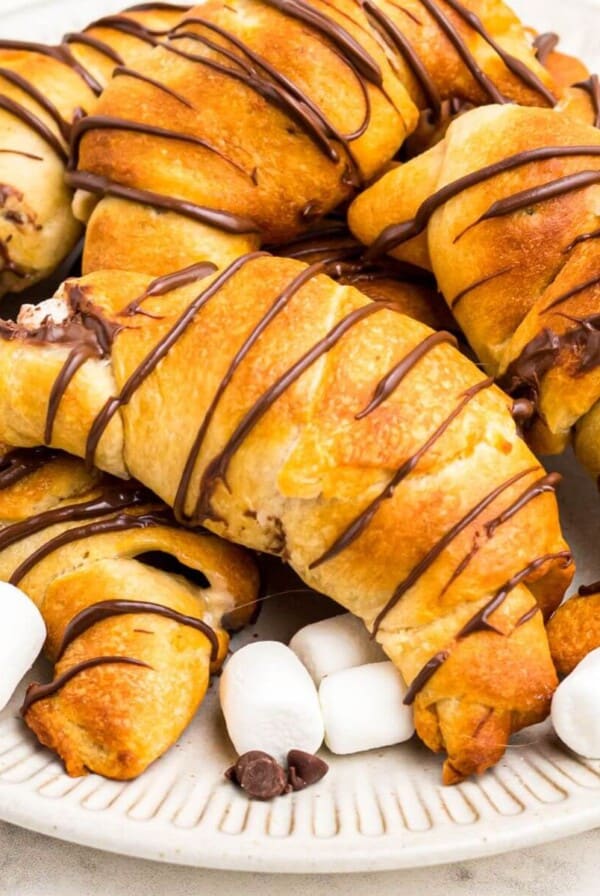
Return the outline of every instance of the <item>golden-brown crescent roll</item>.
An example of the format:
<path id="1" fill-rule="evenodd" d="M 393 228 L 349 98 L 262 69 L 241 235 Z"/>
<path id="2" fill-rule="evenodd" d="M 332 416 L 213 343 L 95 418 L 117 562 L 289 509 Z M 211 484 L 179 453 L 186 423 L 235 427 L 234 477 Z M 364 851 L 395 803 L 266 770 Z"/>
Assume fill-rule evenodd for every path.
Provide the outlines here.
<path id="1" fill-rule="evenodd" d="M 29 687 L 22 714 L 41 742 L 60 754 L 69 775 L 79 776 L 89 771 L 120 780 L 137 776 L 176 741 L 195 713 L 207 690 L 210 669 L 216 670 L 226 655 L 228 637 L 222 626 L 225 613 L 230 627 L 239 627 L 249 618 L 257 594 L 257 573 L 251 561 L 242 551 L 205 533 L 179 529 L 163 504 L 139 486 L 86 472 L 80 460 L 34 449 L 8 453 L 0 463 L 0 577 L 22 587 L 40 609 L 48 630 L 46 654 L 55 665 L 52 683 Z"/>
<path id="2" fill-rule="evenodd" d="M 598 218 L 600 198 L 600 131 L 550 110 L 495 106 L 468 112 L 453 124 L 443 142 L 418 159 L 390 172 L 354 202 L 348 219 L 355 234 L 370 246 L 372 256 L 387 250 L 396 258 L 432 267 L 442 292 L 466 335 L 490 373 L 500 378 L 512 394 L 531 400 L 535 413 L 527 432 L 532 445 L 541 452 L 560 452 L 577 426 L 576 445 L 580 457 L 593 473 L 600 474 L 600 443 L 598 424 L 600 389 L 600 232 Z"/>
<path id="3" fill-rule="evenodd" d="M 344 0 L 211 0 L 191 10 L 154 51 L 136 60 L 136 76 L 112 79 L 93 115 L 76 127 L 72 160 L 78 167 L 67 179 L 77 190 L 75 212 L 88 226 L 83 272 L 115 267 L 159 276 L 205 258 L 222 266 L 260 244 L 277 244 L 291 239 L 353 195 L 383 169 L 418 123 L 419 109 L 431 107 L 434 120 L 440 119 L 445 101 L 511 101 L 547 105 L 558 100 L 550 74 L 539 64 L 519 20 L 498 0 L 409 0 L 405 3 Z"/>
<path id="4" fill-rule="evenodd" d="M 70 252 L 81 234 L 81 225 L 71 213 L 72 193 L 64 181 L 73 122 L 85 112 L 91 112 L 98 95 L 116 67 L 122 74 L 158 37 L 153 34 L 175 24 L 186 8 L 155 3 L 139 10 L 105 18 L 81 32 L 68 34 L 60 46 L 50 46 L 33 42 L 0 39 L 0 296 L 9 291 L 21 291 L 48 276 Z"/>
<path id="5" fill-rule="evenodd" d="M 574 597 L 563 603 L 551 618 L 547 626 L 548 639 L 553 660 L 559 675 L 563 677 L 571 673 L 587 654 L 600 647 L 600 583 L 580 589 L 580 596 Z"/>
<path id="6" fill-rule="evenodd" d="M 490 766 L 501 756 L 511 732 L 545 717 L 556 681 L 542 619 L 557 606 L 574 569 L 560 531 L 554 493 L 558 476 L 546 475 L 516 431 L 508 400 L 452 343 L 453 339 L 401 314 L 391 303 L 373 301 L 296 260 L 254 253 L 213 274 L 205 264 L 150 283 L 146 276 L 104 271 L 66 284 L 53 309 L 42 308 L 43 327 L 3 324 L 0 342 L 0 439 L 8 445 L 49 443 L 85 457 L 117 475 L 134 475 L 173 506 L 181 522 L 200 523 L 238 543 L 281 556 L 315 589 L 327 594 L 364 620 L 410 684 L 418 732 L 431 749 L 448 752 L 443 778 L 449 783 Z M 93 332 L 105 340 L 104 352 L 88 356 L 71 377 L 68 362 Z"/>

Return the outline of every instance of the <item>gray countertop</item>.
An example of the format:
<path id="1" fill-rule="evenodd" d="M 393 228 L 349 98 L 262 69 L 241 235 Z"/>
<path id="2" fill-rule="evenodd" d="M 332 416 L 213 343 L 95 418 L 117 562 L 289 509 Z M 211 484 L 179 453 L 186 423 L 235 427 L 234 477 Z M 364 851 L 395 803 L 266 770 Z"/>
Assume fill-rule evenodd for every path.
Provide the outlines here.
<path id="1" fill-rule="evenodd" d="M 598 854 L 600 847 L 600 831 L 589 832 L 559 842 L 485 859 L 410 871 L 347 875 L 293 876 L 216 872 L 161 864 L 122 857 L 64 843 L 5 824 L 0 824 L 0 896 L 125 896 L 198 896 L 205 893 L 221 893 L 225 896 L 339 896 L 353 896 L 366 893 L 370 896 L 414 896 L 425 893 L 429 896 L 537 896 L 595 896 L 598 892 Z"/>

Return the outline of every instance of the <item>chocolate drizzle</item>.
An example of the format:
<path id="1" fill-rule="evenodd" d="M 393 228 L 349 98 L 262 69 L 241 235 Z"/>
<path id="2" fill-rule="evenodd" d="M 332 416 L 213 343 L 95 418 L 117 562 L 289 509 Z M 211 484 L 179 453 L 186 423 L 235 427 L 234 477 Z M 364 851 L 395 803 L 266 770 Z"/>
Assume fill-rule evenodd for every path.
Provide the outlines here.
<path id="1" fill-rule="evenodd" d="M 28 687 L 23 705 L 19 713 L 24 718 L 33 705 L 41 700 L 55 696 L 67 683 L 84 671 L 103 665 L 123 664 L 152 669 L 150 665 L 140 660 L 124 656 L 102 656 L 86 660 L 73 666 L 51 682 L 45 684 L 33 683 Z"/>
<path id="2" fill-rule="evenodd" d="M 68 156 L 65 149 L 56 135 L 45 123 L 26 107 L 16 101 L 5 95 L 0 95 L 0 108 L 23 121 L 45 141 L 62 161 L 66 163 Z"/>
<path id="3" fill-rule="evenodd" d="M 545 66 L 551 53 L 555 50 L 559 42 L 559 36 L 555 33 L 548 32 L 536 35 L 533 41 L 533 45 L 538 61 Z"/>
<path id="4" fill-rule="evenodd" d="M 457 304 L 469 293 L 514 269 L 514 264 L 503 268 L 491 274 L 480 278 L 463 289 L 458 293 L 454 297 L 449 303 L 452 310 L 454 310 Z"/>
<path id="5" fill-rule="evenodd" d="M 199 618 L 183 614 L 167 606 L 143 601 L 121 600 L 107 600 L 87 606 L 71 620 L 65 629 L 62 640 L 57 652 L 57 662 L 60 660 L 68 646 L 87 630 L 99 622 L 116 616 L 136 614 L 154 614 L 194 629 L 202 633 L 208 640 L 211 646 L 211 662 L 216 662 L 219 652 L 219 641 L 215 632 L 209 625 Z"/>
<path id="6" fill-rule="evenodd" d="M 121 184 L 102 176 L 83 171 L 68 171 L 65 177 L 67 184 L 74 189 L 79 189 L 105 197 L 109 196 L 135 202 L 140 204 L 175 212 L 183 216 L 233 234 L 258 233 L 258 227 L 253 221 L 221 210 L 215 210 L 204 206 L 200 206 L 183 199 Z"/>
<path id="7" fill-rule="evenodd" d="M 371 522 L 380 506 L 387 500 L 391 498 L 400 482 L 412 472 L 425 454 L 439 439 L 472 399 L 481 391 L 492 385 L 493 380 L 487 378 L 465 392 L 456 406 L 415 454 L 408 458 L 398 469 L 383 489 L 335 540 L 328 549 L 309 565 L 309 569 L 314 569 L 338 555 L 357 539 Z M 412 360 L 414 365 L 422 355 L 416 354 Z M 386 607 L 383 616 L 388 611 Z M 380 624 L 378 620 L 376 627 Z M 434 347 L 430 344 L 429 348 Z"/>
<path id="8" fill-rule="evenodd" d="M 229 465 L 234 455 L 250 433 L 272 406 L 291 385 L 321 357 L 333 348 L 350 329 L 372 314 L 385 310 L 398 311 L 392 303 L 379 302 L 365 305 L 356 308 L 339 321 L 336 325 L 281 376 L 244 415 L 220 453 L 210 461 L 203 474 L 200 484 L 198 498 L 192 521 L 196 522 L 214 517 L 210 505 L 212 492 L 218 480 L 226 483 L 226 476 Z"/>
<path id="9" fill-rule="evenodd" d="M 596 128 L 600 128 L 600 80 L 598 74 L 592 74 L 589 78 L 574 85 L 574 87 L 584 90 L 589 95 L 592 105 L 594 115 L 594 119 L 593 123 Z"/>
<path id="10" fill-rule="evenodd" d="M 79 63 L 72 54 L 67 45 L 51 46 L 35 42 L 14 40 L 0 39 L 0 49 L 4 49 L 37 53 L 54 59 L 69 67 L 78 74 L 93 93 L 97 96 L 102 92 L 102 87 L 92 74 Z"/>
<path id="11" fill-rule="evenodd" d="M 93 466 L 94 456 L 101 437 L 115 413 L 130 401 L 134 394 L 191 324 L 199 310 L 210 300 L 230 278 L 248 262 L 266 253 L 251 253 L 236 260 L 226 269 L 203 291 L 195 299 L 182 314 L 175 323 L 129 377 L 118 396 L 109 398 L 93 422 L 88 437 L 86 447 L 86 463 L 89 467 Z"/>
<path id="12" fill-rule="evenodd" d="M 547 554 L 537 558 L 514 575 L 498 589 L 490 601 L 469 620 L 457 634 L 455 641 L 459 641 L 466 637 L 477 632 L 487 631 L 502 635 L 504 634 L 489 622 L 489 617 L 501 606 L 511 592 L 515 588 L 529 576 L 543 565 L 553 560 L 563 560 L 563 566 L 569 566 L 573 559 L 569 551 Z M 406 705 L 411 705 L 419 693 L 452 653 L 448 648 L 439 652 L 427 662 L 412 682 L 403 701 Z M 536 604 L 516 622 L 513 630 L 529 621 L 540 607 Z"/>
<path id="13" fill-rule="evenodd" d="M 59 457 L 59 452 L 50 451 L 42 447 L 20 448 L 12 450 L 0 459 L 0 491 L 13 485 L 47 465 Z"/>
<path id="14" fill-rule="evenodd" d="M 70 123 L 63 118 L 54 104 L 37 88 L 33 84 L 18 73 L 4 67 L 0 67 L 0 77 L 17 87 L 37 103 L 51 118 L 55 123 L 63 139 L 68 143 L 70 132 Z M 46 130 L 42 135 L 46 139 L 47 137 Z M 54 142 L 49 143 L 56 150 Z M 61 152 L 65 152 L 64 151 L 61 145 Z M 29 119 L 23 119 L 28 123 Z"/>
<path id="15" fill-rule="evenodd" d="M 438 540 L 397 587 L 392 596 L 375 619 L 373 630 L 373 636 L 377 633 L 385 617 L 396 605 L 404 595 L 433 564 L 451 542 L 465 529 L 492 503 L 505 491 L 522 478 L 531 473 L 531 467 L 514 475 L 491 491 L 473 507 Z"/>
<path id="16" fill-rule="evenodd" d="M 515 515 L 527 504 L 535 498 L 545 493 L 554 492 L 562 479 L 561 475 L 557 473 L 550 473 L 543 476 L 526 489 L 521 495 L 500 514 L 494 519 L 486 523 L 484 527 L 488 538 L 492 537 L 498 527 L 502 525 Z"/>
<path id="17" fill-rule="evenodd" d="M 447 202 L 466 190 L 504 173 L 534 162 L 563 158 L 589 155 L 600 156 L 600 145 L 577 146 L 545 146 L 516 153 L 461 177 L 447 184 L 429 197 L 422 203 L 413 219 L 399 224 L 394 224 L 387 226 L 364 254 L 367 259 L 372 260 L 394 249 L 423 232 L 435 212 Z M 537 200 L 535 190 L 548 190 L 553 182 L 534 189 L 518 195 L 523 203 L 511 209 L 526 207 Z M 586 185 L 581 183 L 577 175 L 573 175 L 574 181 L 561 177 L 560 190 L 554 194 L 559 195 Z M 500 200 L 504 209 L 510 200 L 511 196 L 506 200 Z M 598 175 L 598 172 L 579 172 L 588 175 Z M 492 208 L 499 206 L 496 202 Z"/>
<path id="18" fill-rule="evenodd" d="M 26 558 L 12 574 L 9 580 L 10 584 L 17 585 L 40 562 L 52 553 L 65 545 L 97 535 L 113 533 L 133 529 L 143 529 L 174 524 L 170 515 L 165 511 L 156 512 L 147 512 L 137 515 L 124 512 L 105 520 L 98 520 L 65 531 L 48 541 Z"/>
<path id="19" fill-rule="evenodd" d="M 210 262 L 199 262 L 169 274 L 158 277 L 149 284 L 142 295 L 127 305 L 120 314 L 124 316 L 132 316 L 140 312 L 140 306 L 146 299 L 163 295 L 173 290 L 183 287 L 206 277 L 217 271 L 217 266 Z"/>
<path id="20" fill-rule="evenodd" d="M 121 76 L 127 76 L 149 84 L 177 100 L 188 108 L 193 110 L 193 104 L 182 94 L 176 91 L 159 81 L 147 75 L 126 66 L 119 66 L 113 70 L 112 76 L 113 78 Z"/>

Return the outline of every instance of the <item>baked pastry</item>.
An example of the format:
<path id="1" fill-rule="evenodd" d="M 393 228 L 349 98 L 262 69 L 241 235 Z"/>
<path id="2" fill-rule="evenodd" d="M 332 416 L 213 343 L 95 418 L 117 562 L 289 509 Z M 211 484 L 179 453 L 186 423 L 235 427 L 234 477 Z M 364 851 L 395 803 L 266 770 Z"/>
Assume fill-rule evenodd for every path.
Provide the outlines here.
<path id="1" fill-rule="evenodd" d="M 53 452 L 28 450 L 6 454 L 0 465 L 0 577 L 22 587 L 40 609 L 49 632 L 45 652 L 54 665 L 54 678 L 49 684 L 29 686 L 21 713 L 41 742 L 60 754 L 70 775 L 78 776 L 90 771 L 121 780 L 136 777 L 176 741 L 202 702 L 209 682 L 209 669 L 217 670 L 226 655 L 228 637 L 222 626 L 225 613 L 230 627 L 239 627 L 250 617 L 257 592 L 257 575 L 251 560 L 239 549 L 205 533 L 179 529 L 166 506 L 140 486 L 86 472 L 81 461 Z"/>
<path id="2" fill-rule="evenodd" d="M 118 73 L 126 74 L 140 53 L 159 38 L 154 34 L 176 23 L 186 8 L 151 2 L 119 16 L 106 17 L 79 33 L 67 34 L 61 46 L 49 46 L 32 42 L 0 39 L 0 296 L 9 291 L 21 291 L 49 275 L 76 245 L 82 229 L 71 212 L 72 193 L 64 182 L 72 123 L 84 113 L 91 111 L 97 96 L 117 65 Z"/>
<path id="3" fill-rule="evenodd" d="M 600 582 L 589 586 L 584 586 L 579 589 L 579 596 L 571 598 L 559 607 L 550 620 L 547 627 L 548 637 L 553 660 L 558 673 L 562 677 L 569 675 L 582 660 L 592 651 L 600 647 Z"/>
<path id="4" fill-rule="evenodd" d="M 408 0 L 404 3 L 339 0 L 209 0 L 186 15 L 161 45 L 136 62 L 137 78 L 113 78 L 94 114 L 76 126 L 73 145 L 73 170 L 67 180 L 77 190 L 75 212 L 88 226 L 83 272 L 116 267 L 160 276 L 200 260 L 211 260 L 221 267 L 260 244 L 276 244 L 290 240 L 353 195 L 389 161 L 418 124 L 419 110 L 431 107 L 436 120 L 451 97 L 475 103 L 506 100 L 547 105 L 556 101 L 550 74 L 539 64 L 519 20 L 499 1 L 462 3 L 457 0 Z"/>
<path id="5" fill-rule="evenodd" d="M 284 557 L 311 587 L 329 595 L 362 619 L 409 682 L 418 732 L 428 746 L 448 753 L 443 779 L 451 783 L 497 762 L 512 731 L 545 717 L 556 681 L 542 619 L 558 605 L 574 568 L 560 531 L 554 494 L 558 476 L 545 473 L 516 432 L 508 400 L 452 343 L 453 339 L 399 313 L 391 303 L 372 302 L 352 287 L 337 285 L 315 266 L 254 252 L 215 274 L 204 264 L 157 281 L 125 272 L 100 272 L 66 284 L 53 305 L 38 309 L 43 326 L 3 323 L 0 336 L 0 439 L 11 446 L 48 444 L 68 450 L 117 475 L 137 477 L 175 509 L 178 520 L 207 527 L 233 541 Z M 89 333 L 106 340 L 94 355 L 88 352 Z M 75 373 L 69 360 L 80 350 L 86 356 Z"/>
<path id="6" fill-rule="evenodd" d="M 597 199 L 600 188 L 600 131 L 550 110 L 495 106 L 468 112 L 453 124 L 444 141 L 424 156 L 388 173 L 354 202 L 349 215 L 351 228 L 369 247 L 368 257 L 388 252 L 399 259 L 431 267 L 451 309 L 487 371 L 502 382 L 510 393 L 531 403 L 527 431 L 531 444 L 540 452 L 558 452 L 564 448 L 574 430 L 577 454 L 594 474 L 600 473 L 600 354 L 597 349 L 600 294 Z"/>

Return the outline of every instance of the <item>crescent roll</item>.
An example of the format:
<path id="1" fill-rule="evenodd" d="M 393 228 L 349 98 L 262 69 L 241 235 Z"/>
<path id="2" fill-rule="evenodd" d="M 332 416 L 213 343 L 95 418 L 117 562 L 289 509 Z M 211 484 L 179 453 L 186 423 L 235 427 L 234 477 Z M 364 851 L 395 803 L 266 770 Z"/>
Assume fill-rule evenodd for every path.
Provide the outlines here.
<path id="1" fill-rule="evenodd" d="M 447 753 L 443 779 L 450 784 L 499 760 L 511 733 L 546 716 L 556 680 L 542 621 L 558 604 L 574 568 L 560 530 L 554 492 L 559 477 L 546 474 L 517 433 L 507 397 L 454 347 L 451 334 L 434 331 L 399 312 L 392 302 L 373 302 L 352 287 L 333 282 L 315 265 L 253 252 L 217 273 L 204 263 L 158 280 L 122 272 L 102 272 L 66 282 L 53 304 L 39 309 L 44 325 L 3 323 L 0 332 L 0 439 L 7 444 L 64 448 L 116 475 L 136 477 L 168 503 L 182 523 L 200 524 L 235 542 L 283 557 L 314 589 L 327 594 L 362 619 L 409 683 L 419 735 L 430 748 Z M 94 331 L 103 334 L 104 350 L 87 356 L 75 371 L 69 361 Z"/>
<path id="2" fill-rule="evenodd" d="M 122 73 L 158 38 L 155 34 L 176 23 L 186 8 L 155 3 L 117 16 L 106 17 L 81 32 L 67 34 L 59 47 L 32 42 L 0 39 L 0 296 L 9 291 L 20 292 L 50 275 L 77 243 L 82 229 L 71 210 L 73 193 L 64 182 L 73 122 L 93 108 L 99 94 L 116 67 Z"/>
<path id="3" fill-rule="evenodd" d="M 55 670 L 50 684 L 30 684 L 21 713 L 41 743 L 59 753 L 70 776 L 93 772 L 121 780 L 136 777 L 177 740 L 201 703 L 208 687 L 210 670 L 216 670 L 225 658 L 228 642 L 222 619 L 227 614 L 229 626 L 240 627 L 250 616 L 257 593 L 257 573 L 250 559 L 239 549 L 207 534 L 178 528 L 166 506 L 140 486 L 85 471 L 82 462 L 58 453 L 37 450 L 9 452 L 0 463 L 0 577 L 21 587 L 40 609 L 49 632 L 45 651 Z"/>
<path id="4" fill-rule="evenodd" d="M 394 257 L 431 267 L 442 292 L 475 351 L 492 375 L 500 378 L 510 393 L 531 403 L 527 437 L 539 452 L 561 452 L 573 432 L 578 455 L 594 474 L 600 473 L 600 355 L 598 336 L 600 317 L 600 227 L 600 131 L 550 110 L 495 106 L 468 112 L 453 124 L 444 141 L 424 156 L 390 172 L 355 201 L 348 216 L 353 233 L 370 246 L 369 257 L 389 251 Z"/>
<path id="5" fill-rule="evenodd" d="M 498 0 L 409 0 L 402 5 L 386 0 L 209 0 L 187 13 L 158 47 L 139 59 L 130 77 L 112 79 L 94 113 L 75 127 L 68 183 L 76 190 L 75 214 L 88 224 L 83 273 L 108 268 L 142 271 L 157 277 L 203 259 L 222 266 L 260 245 L 287 242 L 355 194 L 389 162 L 418 123 L 420 110 L 426 109 L 437 122 L 451 98 L 472 102 L 509 101 L 547 105 L 557 102 L 550 74 L 537 60 L 526 33 L 513 13 Z"/>

